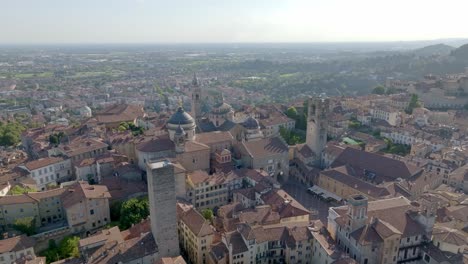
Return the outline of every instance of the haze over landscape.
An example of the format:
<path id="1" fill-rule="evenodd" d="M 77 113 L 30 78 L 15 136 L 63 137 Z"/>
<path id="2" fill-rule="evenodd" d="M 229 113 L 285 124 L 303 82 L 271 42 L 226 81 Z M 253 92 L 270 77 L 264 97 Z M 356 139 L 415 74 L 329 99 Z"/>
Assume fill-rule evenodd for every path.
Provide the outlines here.
<path id="1" fill-rule="evenodd" d="M 225 1 L 207 0 L 198 1 L 186 0 L 165 1 L 157 0 L 109 0 L 99 1 L 89 0 L 71 1 L 49 0 L 16 0 L 14 1 L 2 1 L 2 17 L 0 43 L 195 43 L 258 42 L 359 42 L 426 40 L 448 38 L 462 38 L 468 35 L 465 10 L 468 9 L 468 2 L 461 0 L 434 1 L 412 0 L 379 1 L 367 0 L 350 1 L 330 0 L 290 0 L 286 1 L 252 0 Z"/>

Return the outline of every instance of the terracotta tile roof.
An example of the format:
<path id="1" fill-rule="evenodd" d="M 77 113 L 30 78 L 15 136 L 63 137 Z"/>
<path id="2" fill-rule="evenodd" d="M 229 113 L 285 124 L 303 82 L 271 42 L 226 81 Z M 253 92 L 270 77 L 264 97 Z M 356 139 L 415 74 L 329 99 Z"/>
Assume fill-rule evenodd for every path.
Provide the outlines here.
<path id="1" fill-rule="evenodd" d="M 200 184 L 200 183 L 208 181 L 210 179 L 210 175 L 205 171 L 201 170 L 197 170 L 187 175 L 187 179 L 191 181 L 194 185 Z"/>
<path id="2" fill-rule="evenodd" d="M 125 122 L 134 121 L 138 117 L 144 117 L 144 111 L 142 107 L 135 105 L 120 104 L 116 104 L 108 107 L 100 112 L 96 114 L 96 119 L 101 123 L 108 123 Z"/>
<path id="3" fill-rule="evenodd" d="M 10 238 L 0 240 L 0 254 L 11 252 L 14 252 L 30 248 L 36 245 L 36 241 L 34 238 L 26 236 L 27 235 L 20 235 L 22 236 L 17 236 Z"/>
<path id="4" fill-rule="evenodd" d="M 180 219 L 183 223 L 185 223 L 188 227 L 196 236 L 201 237 L 202 237 L 214 234 L 214 232 L 213 228 L 207 220 L 196 210 L 192 208 L 187 211 L 187 212 L 183 213 Z"/>
<path id="5" fill-rule="evenodd" d="M 160 136 L 162 137 L 157 137 L 144 139 L 136 145 L 136 149 L 142 152 L 159 152 L 173 150 L 175 149 L 175 146 L 168 136 Z"/>
<path id="6" fill-rule="evenodd" d="M 255 158 L 269 156 L 273 155 L 280 154 L 288 153 L 289 149 L 287 145 L 283 141 L 277 137 L 272 138 L 268 138 L 254 141 L 242 142 L 242 145 L 249 154 L 250 155 Z"/>
<path id="7" fill-rule="evenodd" d="M 114 241 L 108 242 L 96 250 L 94 250 L 88 254 L 88 259 L 87 264 L 96 264 L 119 263 L 127 263 L 143 257 L 156 254 L 158 250 L 155 240 L 151 232 L 149 232 L 140 235 L 140 236 L 127 240 L 121 243 Z"/>
<path id="8" fill-rule="evenodd" d="M 308 215 L 310 212 L 301 204 L 286 192 L 281 189 L 276 189 L 262 195 L 261 198 L 265 204 L 267 204 L 271 206 L 273 210 L 278 212 L 281 218 L 292 217 L 297 216 Z"/>
<path id="9" fill-rule="evenodd" d="M 402 234 L 397 229 L 388 223 L 383 221 L 379 219 L 371 219 L 370 223 L 356 230 L 350 234 L 353 238 L 361 244 L 365 245 L 366 244 L 371 244 L 380 243 L 390 236 L 396 234 Z"/>
<path id="10" fill-rule="evenodd" d="M 68 208 L 81 201 L 84 199 L 107 199 L 111 198 L 111 197 L 106 186 L 100 185 L 89 185 L 87 182 L 81 181 L 75 183 L 69 187 L 67 191 L 63 193 L 62 198 L 63 207 Z"/>
<path id="11" fill-rule="evenodd" d="M 331 168 L 340 167 L 344 165 L 348 165 L 359 175 L 372 173 L 374 176 L 374 181 L 378 183 L 384 181 L 392 181 L 398 179 L 396 178 L 408 179 L 421 172 L 422 169 L 399 160 L 394 159 L 384 156 L 351 148 L 346 148 L 336 159 L 331 165 Z"/>
<path id="12" fill-rule="evenodd" d="M 185 152 L 189 153 L 190 152 L 196 152 L 205 150 L 209 151 L 210 149 L 210 147 L 202 143 L 197 142 L 193 141 L 187 141 L 185 144 Z"/>
<path id="13" fill-rule="evenodd" d="M 67 191 L 67 188 L 59 188 L 50 190 L 38 192 L 32 192 L 25 194 L 24 195 L 28 196 L 36 200 L 40 200 L 42 199 L 54 197 L 58 197 L 60 196 Z"/>
<path id="14" fill-rule="evenodd" d="M 248 248 L 244 241 L 241 234 L 237 231 L 234 231 L 234 232 L 226 234 L 226 238 L 228 245 L 232 245 L 232 255 L 235 255 L 243 253 L 248 251 Z"/>
<path id="15" fill-rule="evenodd" d="M 255 225 L 257 224 L 260 225 L 267 225 L 276 224 L 280 222 L 280 216 L 278 212 L 273 211 L 271 207 L 269 206 L 259 206 L 252 209 L 245 209 L 238 213 L 238 216 L 239 222 L 244 223 Z"/>
<path id="16" fill-rule="evenodd" d="M 157 246 L 150 230 L 149 219 L 146 219 L 141 222 L 122 232 L 116 227 L 104 230 L 97 234 L 80 240 L 80 249 L 87 257 L 86 263 L 97 263 L 101 264 L 108 263 L 127 263 L 143 257 L 157 253 Z"/>
<path id="17" fill-rule="evenodd" d="M 345 166 L 336 167 L 332 169 L 322 171 L 321 174 L 322 174 L 330 178 L 335 180 L 374 198 L 380 198 L 388 196 L 391 194 L 388 189 L 384 187 L 378 186 L 362 180 L 354 175 L 354 170 L 350 166 L 344 165 Z"/>
<path id="18" fill-rule="evenodd" d="M 151 226 L 150 219 L 149 217 L 145 219 L 140 221 L 140 222 L 133 225 L 128 229 L 121 232 L 122 236 L 123 236 L 124 240 L 126 240 L 140 236 L 143 233 L 151 232 Z"/>
<path id="19" fill-rule="evenodd" d="M 101 242 L 112 241 L 116 241 L 123 242 L 123 237 L 122 237 L 120 229 L 116 226 L 108 229 L 103 230 L 98 233 L 88 237 L 79 240 L 79 248 L 84 247 L 91 246 L 94 244 Z"/>
<path id="20" fill-rule="evenodd" d="M 284 227 L 280 227 L 266 228 L 259 226 L 253 230 L 256 243 L 261 243 L 269 241 L 285 241 L 288 235 L 287 233 L 287 229 Z"/>
<path id="21" fill-rule="evenodd" d="M 289 241 L 291 242 L 295 242 L 306 241 L 312 238 L 312 235 L 307 226 L 295 226 L 293 227 L 288 227 L 287 229 L 289 236 Z"/>
<path id="22" fill-rule="evenodd" d="M 36 203 L 39 201 L 27 195 L 23 194 L 24 195 L 9 195 L 0 197 L 0 205 L 6 205 L 21 204 L 32 203 Z"/>
<path id="23" fill-rule="evenodd" d="M 454 245 L 459 246 L 467 245 L 468 243 L 467 235 L 463 234 L 462 232 L 458 230 L 440 226 L 436 226 L 433 230 L 432 234 L 433 236 L 433 240 L 437 239 L 439 241 Z"/>
<path id="24" fill-rule="evenodd" d="M 25 163 L 24 166 L 30 171 L 45 167 L 59 162 L 63 161 L 64 159 L 60 157 L 46 157 L 48 158 L 43 158 Z"/>
<path id="25" fill-rule="evenodd" d="M 392 226 L 402 234 L 402 237 L 406 237 L 425 234 L 424 228 L 417 221 L 413 219 L 412 212 L 417 209 L 411 204 L 409 200 L 403 197 L 396 198 L 392 198 L 368 202 L 368 217 L 367 221 L 369 222 L 373 219 L 378 219 Z M 334 207 L 334 210 L 340 215 L 337 219 L 337 223 L 341 225 L 346 224 L 348 217 L 346 213 L 347 209 L 347 206 Z"/>
<path id="26" fill-rule="evenodd" d="M 60 147 L 67 156 L 72 157 L 81 154 L 93 151 L 95 150 L 107 148 L 107 144 L 96 139 L 84 137 L 79 137 L 74 139 L 68 144 L 61 145 Z"/>
<path id="27" fill-rule="evenodd" d="M 196 134 L 196 141 L 203 144 L 208 145 L 217 143 L 222 142 L 235 140 L 229 131 L 214 131 L 212 132 L 208 132 L 204 133 Z"/>

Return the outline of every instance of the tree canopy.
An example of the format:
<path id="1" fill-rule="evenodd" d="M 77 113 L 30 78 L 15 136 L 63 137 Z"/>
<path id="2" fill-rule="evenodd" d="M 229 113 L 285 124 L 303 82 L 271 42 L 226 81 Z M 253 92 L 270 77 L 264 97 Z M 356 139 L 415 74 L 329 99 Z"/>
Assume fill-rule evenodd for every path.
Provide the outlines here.
<path id="1" fill-rule="evenodd" d="M 377 94 L 382 95 L 386 93 L 385 89 L 386 88 L 381 85 L 378 86 L 376 86 L 372 91 L 373 94 Z"/>
<path id="2" fill-rule="evenodd" d="M 133 122 L 123 122 L 119 125 L 118 130 L 121 131 L 131 131 L 134 136 L 137 136 L 143 134 L 143 128 L 141 127 L 136 126 Z"/>
<path id="3" fill-rule="evenodd" d="M 282 138 L 286 141 L 288 145 L 294 145 L 305 142 L 305 139 L 298 134 L 291 130 L 289 130 L 283 127 L 280 127 L 280 134 Z"/>
<path id="4" fill-rule="evenodd" d="M 414 108 L 420 107 L 418 96 L 416 94 L 412 94 L 411 97 L 409 104 L 406 110 L 405 110 L 407 114 L 412 114 Z"/>
<path id="5" fill-rule="evenodd" d="M 37 190 L 33 188 L 29 187 L 22 187 L 18 185 L 16 185 L 10 190 L 10 194 L 15 195 L 19 195 L 30 192 L 37 192 Z"/>
<path id="6" fill-rule="evenodd" d="M 33 217 L 27 217 L 23 218 L 17 218 L 14 223 L 13 228 L 29 236 L 34 235 L 36 232 L 36 219 Z"/>
<path id="7" fill-rule="evenodd" d="M 79 237 L 75 236 L 68 236 L 61 241 L 57 247 L 55 240 L 49 240 L 49 245 L 48 249 L 39 254 L 46 257 L 46 262 L 49 263 L 57 261 L 63 259 L 71 258 L 75 258 L 79 257 Z"/>
<path id="8" fill-rule="evenodd" d="M 0 122 L 0 146 L 13 146 L 18 144 L 21 140 L 21 133 L 25 130 L 24 126 L 17 122 L 5 122 L 7 123 Z"/>
<path id="9" fill-rule="evenodd" d="M 64 132 L 58 132 L 60 133 L 55 133 L 50 135 L 49 138 L 49 140 L 50 144 L 57 145 L 61 142 L 62 138 L 65 136 Z"/>
<path id="10" fill-rule="evenodd" d="M 207 208 L 201 211 L 202 214 L 205 219 L 211 222 L 213 220 L 214 216 L 213 210 L 209 208 Z"/>
<path id="11" fill-rule="evenodd" d="M 142 219 L 146 219 L 149 215 L 149 203 L 148 198 L 144 198 L 140 199 L 136 198 L 132 198 L 122 203 L 120 214 L 120 227 L 122 230 L 127 229 L 133 224 L 139 223 Z"/>
<path id="12" fill-rule="evenodd" d="M 298 113 L 295 107 L 289 107 L 286 112 L 286 114 L 289 118 L 294 119 L 296 119 L 298 115 Z"/>

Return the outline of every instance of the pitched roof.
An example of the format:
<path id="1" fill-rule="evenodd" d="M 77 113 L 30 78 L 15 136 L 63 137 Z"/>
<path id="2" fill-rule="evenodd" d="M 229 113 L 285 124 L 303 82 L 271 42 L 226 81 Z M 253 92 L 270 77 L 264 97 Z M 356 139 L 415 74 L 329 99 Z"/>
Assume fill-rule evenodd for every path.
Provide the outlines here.
<path id="1" fill-rule="evenodd" d="M 350 234 L 355 240 L 362 244 L 367 244 L 378 243 L 382 242 L 387 238 L 395 234 L 402 234 L 397 229 L 388 223 L 379 219 L 371 219 L 368 224 L 356 230 Z"/>
<path id="2" fill-rule="evenodd" d="M 36 241 L 34 238 L 26 236 L 27 235 L 20 235 L 22 236 L 17 236 L 10 238 L 0 240 L 0 254 L 11 252 L 14 252 L 26 249 L 33 247 L 36 243 Z"/>
<path id="3" fill-rule="evenodd" d="M 173 142 L 174 141 L 171 141 L 169 137 L 165 136 L 160 137 L 145 139 L 136 145 L 136 149 L 142 152 L 159 152 L 171 150 L 174 150 L 175 146 Z"/>
<path id="4" fill-rule="evenodd" d="M 226 234 L 226 238 L 228 245 L 232 245 L 232 255 L 236 255 L 248 251 L 248 248 L 244 241 L 241 234 L 237 231 L 234 231 L 234 232 Z"/>
<path id="5" fill-rule="evenodd" d="M 321 174 L 351 187 L 374 198 L 381 198 L 387 196 L 391 194 L 387 188 L 375 185 L 365 181 L 361 180 L 360 177 L 356 177 L 353 169 L 347 165 L 343 165 L 345 166 L 336 167 L 332 169 L 322 171 Z"/>
<path id="6" fill-rule="evenodd" d="M 371 173 L 374 175 L 374 182 L 391 181 L 395 180 L 398 178 L 408 179 L 422 171 L 422 169 L 399 160 L 394 159 L 384 156 L 348 147 L 339 155 L 331 165 L 331 168 L 339 167 L 345 165 L 349 166 L 359 175 Z"/>
<path id="7" fill-rule="evenodd" d="M 23 194 L 24 195 L 9 195 L 0 197 L 0 205 L 6 205 L 21 204 L 32 203 L 36 203 L 39 201 L 27 195 Z"/>
<path id="8" fill-rule="evenodd" d="M 202 143 L 194 141 L 187 141 L 185 144 L 185 152 L 194 152 L 206 150 L 210 151 L 210 147 Z"/>
<path id="9" fill-rule="evenodd" d="M 228 131 L 215 131 L 211 132 L 207 132 L 198 134 L 196 134 L 196 141 L 207 145 L 213 144 L 226 141 L 231 141 L 234 139 L 230 132 Z"/>
<path id="10" fill-rule="evenodd" d="M 112 105 L 106 108 L 100 112 L 96 114 L 96 119 L 101 123 L 106 123 L 125 122 L 132 121 L 139 117 L 144 116 L 144 111 L 142 107 L 135 105 L 119 104 L 115 104 L 117 105 Z"/>
<path id="11" fill-rule="evenodd" d="M 180 219 L 183 223 L 185 223 L 194 234 L 200 237 L 201 237 L 214 234 L 213 228 L 207 220 L 196 210 L 192 208 L 189 209 L 189 210 L 183 213 Z"/>
<path id="12" fill-rule="evenodd" d="M 48 158 L 43 158 L 25 163 L 24 166 L 30 171 L 48 166 L 59 162 L 64 160 L 63 158 L 59 157 L 46 157 Z"/>
<path id="13" fill-rule="evenodd" d="M 308 215 L 310 212 L 305 207 L 286 192 L 281 189 L 277 189 L 268 192 L 262 195 L 261 198 L 265 204 L 270 205 L 274 210 L 278 212 L 281 218 L 292 217 L 297 216 Z"/>
<path id="14" fill-rule="evenodd" d="M 373 219 L 378 219 L 392 226 L 402 234 L 402 237 L 421 235 L 426 233 L 422 225 L 413 219 L 412 212 L 418 208 L 411 204 L 409 200 L 403 197 L 398 197 L 396 198 L 384 199 L 376 201 L 370 201 L 368 204 L 368 217 L 367 221 L 369 222 Z M 337 222 L 339 225 L 346 224 L 348 218 L 347 213 L 348 206 L 341 206 L 332 208 L 341 216 L 337 217 Z"/>
<path id="15" fill-rule="evenodd" d="M 90 138 L 84 137 L 80 137 L 73 139 L 70 143 L 63 145 L 59 147 L 70 157 L 100 149 L 106 148 L 108 145 L 105 143 L 97 139 Z"/>
<path id="16" fill-rule="evenodd" d="M 85 199 L 107 199 L 111 198 L 110 194 L 106 186 L 100 185 L 90 185 L 86 182 L 82 181 L 79 181 L 70 186 L 67 191 L 63 193 L 62 198 L 63 207 L 68 208 L 79 202 L 83 201 Z"/>
<path id="17" fill-rule="evenodd" d="M 462 232 L 455 229 L 440 226 L 436 226 L 433 230 L 432 234 L 433 236 L 433 240 L 437 239 L 439 241 L 459 246 L 467 245 L 468 243 L 467 236 L 462 233 Z"/>
<path id="18" fill-rule="evenodd" d="M 252 141 L 242 142 L 242 145 L 249 154 L 253 157 L 261 157 L 274 155 L 288 153 L 289 149 L 287 145 L 283 141 L 277 137 L 268 138 Z"/>

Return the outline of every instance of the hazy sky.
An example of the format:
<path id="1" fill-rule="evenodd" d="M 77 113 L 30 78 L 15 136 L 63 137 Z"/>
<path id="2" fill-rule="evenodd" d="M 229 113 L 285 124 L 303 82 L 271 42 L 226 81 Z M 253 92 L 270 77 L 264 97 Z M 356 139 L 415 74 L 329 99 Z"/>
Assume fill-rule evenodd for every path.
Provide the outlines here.
<path id="1" fill-rule="evenodd" d="M 118 0 L 0 0 L 0 43 L 100 43 L 123 42 L 127 43 L 140 42 L 306 42 L 329 41 L 371 41 L 416 40 L 468 37 L 468 0 L 295 0 Z"/>

